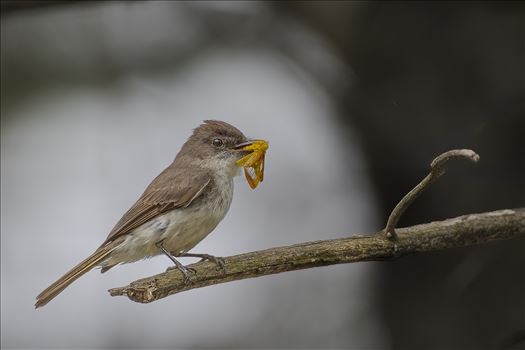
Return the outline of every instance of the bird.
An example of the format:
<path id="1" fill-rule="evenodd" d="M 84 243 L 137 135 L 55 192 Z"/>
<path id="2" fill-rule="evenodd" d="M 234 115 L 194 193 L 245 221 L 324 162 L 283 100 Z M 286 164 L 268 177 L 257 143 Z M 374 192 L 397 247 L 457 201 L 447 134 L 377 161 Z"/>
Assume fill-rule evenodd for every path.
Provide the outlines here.
<path id="1" fill-rule="evenodd" d="M 229 210 L 233 197 L 234 184 L 232 179 L 240 173 L 239 159 L 248 156 L 255 142 L 267 145 L 266 141 L 248 139 L 239 129 L 223 121 L 215 120 L 205 120 L 201 125 L 194 129 L 192 134 L 183 145 L 172 163 L 153 180 L 138 199 L 116 224 L 102 244 L 89 256 L 40 293 L 36 298 L 35 309 L 44 306 L 76 280 L 95 267 L 100 267 L 102 274 L 117 265 L 128 263 L 163 254 L 167 256 L 184 276 L 185 283 L 190 283 L 190 271 L 175 258 L 180 257 L 197 257 L 212 261 L 224 270 L 224 261 L 220 258 L 207 254 L 187 253 L 216 228 Z"/>

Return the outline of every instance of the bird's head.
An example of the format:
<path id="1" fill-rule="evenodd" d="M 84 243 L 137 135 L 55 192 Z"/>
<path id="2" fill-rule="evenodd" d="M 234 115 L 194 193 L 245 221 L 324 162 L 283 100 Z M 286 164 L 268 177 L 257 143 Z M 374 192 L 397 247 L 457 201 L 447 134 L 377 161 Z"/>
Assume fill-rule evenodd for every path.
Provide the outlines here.
<path id="1" fill-rule="evenodd" d="M 183 162 L 189 162 L 193 165 L 204 167 L 216 172 L 224 173 L 232 177 L 239 173 L 239 164 L 237 163 L 240 159 L 253 152 L 251 148 L 255 142 L 266 142 L 261 140 L 250 140 L 238 129 L 230 124 L 222 121 L 212 120 L 207 120 L 202 124 L 196 128 L 177 156 L 176 161 L 184 159 Z"/>

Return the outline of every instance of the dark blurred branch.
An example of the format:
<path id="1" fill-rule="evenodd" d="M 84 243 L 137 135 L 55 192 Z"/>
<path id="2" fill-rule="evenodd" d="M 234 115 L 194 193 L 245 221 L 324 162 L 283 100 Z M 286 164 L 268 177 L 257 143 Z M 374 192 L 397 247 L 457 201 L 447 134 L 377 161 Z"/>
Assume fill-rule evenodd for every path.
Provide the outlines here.
<path id="1" fill-rule="evenodd" d="M 395 244 L 385 237 L 384 230 L 372 236 L 310 242 L 243 254 L 224 258 L 227 269 L 226 273 L 217 270 L 216 265 L 207 261 L 189 265 L 197 271 L 192 277 L 190 284 L 185 285 L 183 275 L 178 271 L 172 270 L 150 277 L 138 280 L 125 287 L 115 288 L 109 291 L 112 296 L 126 295 L 133 301 L 147 303 L 184 291 L 232 281 L 289 271 L 329 265 L 354 262 L 391 260 L 407 254 L 484 244 L 494 241 L 521 238 L 525 237 L 525 208 L 519 208 L 461 216 L 456 218 L 398 229 Z"/>
<path id="2" fill-rule="evenodd" d="M 97 1 L 66 0 L 0 0 L 0 13 L 2 16 L 17 13 L 35 10 L 36 9 L 52 8 L 60 6 L 68 6 L 74 4 L 86 4 L 97 3 Z"/>
<path id="3" fill-rule="evenodd" d="M 429 174 L 407 194 L 405 195 L 392 211 L 388 219 L 385 230 L 387 237 L 393 240 L 397 240 L 395 229 L 400 217 L 413 202 L 416 199 L 433 183 L 438 180 L 441 176 L 445 174 L 447 162 L 451 159 L 456 158 L 461 158 L 470 160 L 474 162 L 478 162 L 480 158 L 478 154 L 471 150 L 467 149 L 460 149 L 456 150 L 451 150 L 444 153 L 434 159 L 431 164 L 431 170 Z"/>

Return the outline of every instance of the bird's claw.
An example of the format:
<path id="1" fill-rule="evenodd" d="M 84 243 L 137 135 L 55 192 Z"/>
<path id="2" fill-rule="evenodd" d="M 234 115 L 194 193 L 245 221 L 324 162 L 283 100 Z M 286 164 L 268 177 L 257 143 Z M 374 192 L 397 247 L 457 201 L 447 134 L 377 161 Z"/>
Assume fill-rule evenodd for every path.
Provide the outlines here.
<path id="1" fill-rule="evenodd" d="M 200 261 L 199 262 L 205 261 L 207 260 L 212 262 L 216 264 L 218 269 L 220 269 L 225 275 L 226 271 L 226 268 L 224 259 L 222 257 L 218 257 L 210 255 L 203 255 Z"/>
<path id="2" fill-rule="evenodd" d="M 190 271 L 191 273 L 192 271 L 195 275 L 197 273 L 196 269 L 182 265 L 175 265 L 167 268 L 166 271 L 170 271 L 175 269 L 180 271 L 183 275 L 184 277 L 184 281 L 185 285 L 187 285 L 191 283 Z"/>

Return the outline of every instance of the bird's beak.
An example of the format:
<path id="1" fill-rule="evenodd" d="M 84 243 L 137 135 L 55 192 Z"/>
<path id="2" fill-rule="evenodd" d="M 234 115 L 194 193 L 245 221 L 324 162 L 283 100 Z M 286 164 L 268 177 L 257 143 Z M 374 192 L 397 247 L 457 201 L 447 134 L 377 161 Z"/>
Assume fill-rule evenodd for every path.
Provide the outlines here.
<path id="1" fill-rule="evenodd" d="M 246 151 L 251 151 L 260 150 L 265 151 L 268 147 L 268 142 L 264 140 L 249 140 L 238 144 L 233 147 L 233 149 L 237 150 Z"/>

